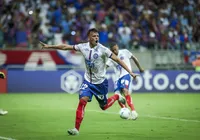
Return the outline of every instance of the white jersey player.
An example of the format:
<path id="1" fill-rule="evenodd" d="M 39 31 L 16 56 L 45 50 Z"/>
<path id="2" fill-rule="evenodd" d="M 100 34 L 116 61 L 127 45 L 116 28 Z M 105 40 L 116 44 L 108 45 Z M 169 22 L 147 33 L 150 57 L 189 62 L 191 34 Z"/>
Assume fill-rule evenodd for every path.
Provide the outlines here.
<path id="1" fill-rule="evenodd" d="M 118 64 L 114 61 L 110 59 L 109 58 L 106 65 L 110 67 L 113 67 L 114 69 L 114 71 L 117 77 L 116 78 L 118 79 L 128 74 L 130 74 Z M 130 58 L 133 56 L 131 52 L 126 49 L 123 49 L 118 51 L 118 55 L 117 56 L 127 65 L 130 70 L 132 70 L 131 64 L 130 62 Z"/>
<path id="2" fill-rule="evenodd" d="M 98 84 L 102 83 L 105 79 L 106 69 L 106 63 L 105 63 L 112 54 L 112 52 L 107 48 L 101 44 L 99 43 L 96 44 L 98 45 L 94 48 L 90 48 L 89 42 L 85 43 L 83 43 L 76 45 L 74 45 L 74 48 L 76 51 L 80 51 L 83 55 L 85 59 L 86 68 L 84 76 L 85 80 L 93 84 Z"/>
<path id="3" fill-rule="evenodd" d="M 126 65 L 123 61 L 122 61 L 114 54 L 107 48 L 99 43 L 98 44 L 99 39 L 99 35 L 97 30 L 93 28 L 88 31 L 88 43 L 83 43 L 75 45 L 69 45 L 65 44 L 57 45 L 48 45 L 41 42 L 42 48 L 47 48 L 66 50 L 73 50 L 81 52 L 84 57 L 85 61 L 86 68 L 84 78 L 84 80 L 81 86 L 79 96 L 79 103 L 76 111 L 76 115 L 75 128 L 71 129 L 68 130 L 69 135 L 78 135 L 79 133 L 79 129 L 84 116 L 85 107 L 87 103 L 91 101 L 93 96 L 94 95 L 98 102 L 100 107 L 102 110 L 106 110 L 108 108 L 113 105 L 113 103 L 117 100 L 122 102 L 120 103 L 125 103 L 125 99 L 119 94 L 114 95 L 109 98 L 107 98 L 108 88 L 108 82 L 106 78 L 105 79 L 106 69 L 106 62 L 108 58 L 110 58 L 120 65 L 134 78 L 136 78 L 136 75 L 132 73 L 132 72 Z"/>
<path id="4" fill-rule="evenodd" d="M 127 103 L 131 109 L 132 111 L 131 116 L 128 118 L 133 120 L 137 119 L 138 115 L 136 111 L 135 110 L 132 100 L 131 93 L 130 94 L 129 89 L 131 82 L 131 77 L 129 73 L 127 73 L 127 71 L 115 62 L 113 60 L 109 59 L 107 62 L 107 67 L 113 67 L 116 75 L 117 77 L 117 79 L 115 83 L 115 87 L 114 92 L 117 93 L 123 93 L 126 99 Z M 119 50 L 119 48 L 117 44 L 116 43 L 112 43 L 110 48 L 112 52 L 120 58 L 120 60 L 124 62 L 131 71 L 132 69 L 130 59 L 132 59 L 135 63 L 140 71 L 141 72 L 145 71 L 141 68 L 141 67 L 139 63 L 137 58 L 129 51 L 126 49 Z M 122 108 L 127 106 L 125 105 L 124 105 L 119 102 L 119 104 Z"/>

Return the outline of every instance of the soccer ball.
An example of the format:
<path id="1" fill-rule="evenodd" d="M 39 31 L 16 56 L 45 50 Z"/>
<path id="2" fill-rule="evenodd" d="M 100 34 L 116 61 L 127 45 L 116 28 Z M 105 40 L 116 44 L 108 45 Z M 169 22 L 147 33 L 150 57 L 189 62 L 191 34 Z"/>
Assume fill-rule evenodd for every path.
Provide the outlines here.
<path id="1" fill-rule="evenodd" d="M 121 118 L 124 119 L 128 119 L 131 114 L 130 110 L 127 108 L 121 108 L 119 113 Z"/>

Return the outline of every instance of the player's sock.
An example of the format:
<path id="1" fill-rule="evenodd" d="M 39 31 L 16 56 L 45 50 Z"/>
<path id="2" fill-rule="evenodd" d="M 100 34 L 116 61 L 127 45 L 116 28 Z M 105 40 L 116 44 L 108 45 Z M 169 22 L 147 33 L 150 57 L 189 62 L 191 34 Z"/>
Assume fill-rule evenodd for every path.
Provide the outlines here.
<path id="1" fill-rule="evenodd" d="M 83 120 L 85 107 L 87 103 L 85 100 L 81 99 L 80 98 L 79 102 L 76 112 L 76 118 L 75 127 L 78 131 L 79 130 L 82 120 Z"/>
<path id="2" fill-rule="evenodd" d="M 126 95 L 125 97 L 128 105 L 131 109 L 132 111 L 135 110 L 134 106 L 132 102 L 132 97 L 130 95 Z"/>
<path id="3" fill-rule="evenodd" d="M 118 103 L 119 104 L 121 108 L 126 108 L 127 107 L 126 104 L 122 104 L 119 100 Z"/>
<path id="4" fill-rule="evenodd" d="M 117 94 L 114 95 L 109 98 L 108 97 L 107 103 L 103 108 L 103 110 L 106 110 L 107 109 L 114 104 L 115 101 L 119 99 L 119 95 Z"/>

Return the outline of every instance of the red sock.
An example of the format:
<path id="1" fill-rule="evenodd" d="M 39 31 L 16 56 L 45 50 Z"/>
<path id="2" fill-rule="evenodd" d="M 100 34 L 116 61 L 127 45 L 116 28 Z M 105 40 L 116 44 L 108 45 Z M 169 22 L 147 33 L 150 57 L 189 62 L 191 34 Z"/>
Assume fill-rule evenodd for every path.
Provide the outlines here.
<path id="1" fill-rule="evenodd" d="M 87 103 L 85 100 L 81 99 L 80 98 L 79 102 L 76 112 L 76 116 L 75 127 L 78 131 L 79 130 L 82 120 L 83 120 L 85 107 Z"/>
<path id="2" fill-rule="evenodd" d="M 126 95 L 125 97 L 128 105 L 131 109 L 132 111 L 135 110 L 134 106 L 132 102 L 132 97 L 130 95 Z"/>
<path id="3" fill-rule="evenodd" d="M 109 98 L 108 97 L 107 103 L 104 107 L 103 110 L 106 110 L 107 109 L 114 104 L 115 101 L 119 99 L 119 95 L 117 94 L 114 95 Z"/>
<path id="4" fill-rule="evenodd" d="M 126 108 L 127 107 L 126 104 L 122 104 L 119 100 L 118 103 L 119 104 L 121 108 Z"/>

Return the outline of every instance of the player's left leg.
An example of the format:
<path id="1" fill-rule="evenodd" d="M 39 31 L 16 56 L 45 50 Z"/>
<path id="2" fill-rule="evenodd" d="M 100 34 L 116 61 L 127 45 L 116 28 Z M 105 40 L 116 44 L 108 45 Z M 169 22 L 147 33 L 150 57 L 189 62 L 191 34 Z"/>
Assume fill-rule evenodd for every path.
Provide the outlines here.
<path id="1" fill-rule="evenodd" d="M 76 112 L 75 127 L 76 128 L 70 129 L 67 131 L 69 135 L 78 135 L 79 133 L 79 131 L 82 121 L 84 117 L 85 108 L 89 99 L 89 97 L 86 96 L 82 97 L 79 101 L 79 102 Z"/>

